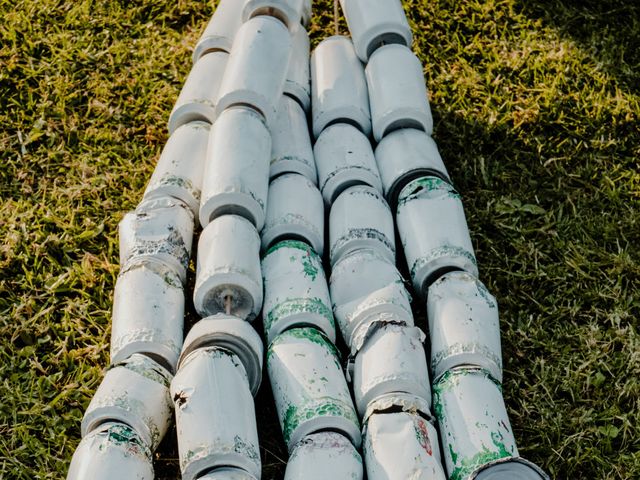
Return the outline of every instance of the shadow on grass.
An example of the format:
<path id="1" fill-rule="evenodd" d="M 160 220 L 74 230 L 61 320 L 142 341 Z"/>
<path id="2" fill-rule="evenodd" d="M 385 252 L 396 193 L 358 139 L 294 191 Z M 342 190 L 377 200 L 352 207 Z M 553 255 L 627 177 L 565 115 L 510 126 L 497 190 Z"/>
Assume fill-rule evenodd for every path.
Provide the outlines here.
<path id="1" fill-rule="evenodd" d="M 637 78 L 637 73 L 640 69 L 640 3 L 636 0 L 546 0 L 528 1 L 517 2 L 517 9 L 531 18 L 540 19 L 546 24 L 571 37 L 610 74 L 614 77 L 631 92 L 636 93 L 640 92 L 640 85 Z"/>

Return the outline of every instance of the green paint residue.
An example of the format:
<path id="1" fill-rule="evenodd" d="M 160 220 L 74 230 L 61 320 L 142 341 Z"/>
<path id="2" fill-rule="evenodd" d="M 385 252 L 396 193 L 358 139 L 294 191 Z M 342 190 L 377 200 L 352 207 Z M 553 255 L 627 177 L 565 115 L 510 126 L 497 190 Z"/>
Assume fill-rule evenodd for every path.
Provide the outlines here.
<path id="1" fill-rule="evenodd" d="M 315 281 L 319 271 L 320 271 L 321 267 L 319 264 L 317 256 L 315 258 L 311 253 L 310 247 L 306 255 L 303 256 L 302 260 L 303 270 L 305 275 L 311 278 L 312 281 Z"/>
<path id="2" fill-rule="evenodd" d="M 263 257 L 264 258 L 276 251 L 277 251 L 283 248 L 291 248 L 304 251 L 307 255 L 315 257 L 319 263 L 319 258 L 317 254 L 309 245 L 302 241 L 298 240 L 285 240 L 277 243 L 270 247 L 266 252 Z"/>
<path id="3" fill-rule="evenodd" d="M 99 449 L 102 450 L 107 448 L 106 443 L 116 445 L 125 448 L 128 453 L 134 455 L 143 455 L 149 459 L 151 459 L 151 451 L 144 443 L 134 429 L 124 424 L 114 424 L 110 426 L 106 432 L 100 432 L 98 436 L 104 436 L 105 440 L 105 444 L 100 445 Z"/>
<path id="4" fill-rule="evenodd" d="M 449 198 L 460 199 L 460 195 L 451 184 L 438 177 L 430 176 L 426 176 L 417 179 L 409 183 L 399 194 L 398 208 L 402 206 L 422 194 L 427 194 L 427 198 L 436 198 L 441 196 L 445 196 Z"/>
<path id="5" fill-rule="evenodd" d="M 301 328 L 296 328 L 288 330 L 276 337 L 270 345 L 267 356 L 269 358 L 273 352 L 274 347 L 286 341 L 290 338 L 305 339 L 323 347 L 333 355 L 337 364 L 340 365 L 340 353 L 327 337 L 320 331 L 312 327 L 305 327 Z"/>
<path id="6" fill-rule="evenodd" d="M 233 450 L 237 453 L 249 458 L 255 462 L 259 461 L 259 457 L 258 453 L 252 444 L 245 442 L 240 436 L 236 435 L 234 438 L 234 443 Z"/>
<path id="7" fill-rule="evenodd" d="M 448 480 L 464 480 L 472 473 L 482 466 L 499 459 L 513 456 L 512 452 L 509 452 L 505 445 L 501 442 L 497 442 L 492 433 L 492 438 L 495 448 L 496 449 L 489 449 L 485 445 L 481 451 L 469 458 L 461 458 L 459 465 L 457 462 L 457 455 L 451 457 L 455 467 Z M 450 451 L 451 453 L 451 445 L 449 445 Z"/>
<path id="8" fill-rule="evenodd" d="M 319 417 L 341 417 L 345 418 L 351 422 L 359 429 L 359 423 L 353 406 L 333 398 L 325 397 L 313 403 L 299 407 L 292 405 L 288 407 L 282 420 L 283 434 L 285 442 L 289 443 L 292 435 L 299 426 L 304 422 Z"/>
<path id="9" fill-rule="evenodd" d="M 123 367 L 140 375 L 150 380 L 165 386 L 168 387 L 173 377 L 168 371 L 154 361 L 142 354 L 134 354 L 126 360 L 120 363 L 115 364 L 109 368 Z"/>
<path id="10" fill-rule="evenodd" d="M 285 319 L 291 316 L 303 313 L 310 313 L 319 315 L 325 318 L 335 330 L 335 324 L 333 315 L 331 310 L 321 299 L 317 298 L 297 298 L 289 299 L 275 306 L 267 315 L 263 320 L 265 332 L 267 334 L 274 324 L 280 320 Z"/>
<path id="11" fill-rule="evenodd" d="M 451 444 L 448 444 L 449 449 L 449 453 L 453 464 L 455 465 L 457 462 L 458 455 L 453 449 L 453 444 L 449 443 Z"/>

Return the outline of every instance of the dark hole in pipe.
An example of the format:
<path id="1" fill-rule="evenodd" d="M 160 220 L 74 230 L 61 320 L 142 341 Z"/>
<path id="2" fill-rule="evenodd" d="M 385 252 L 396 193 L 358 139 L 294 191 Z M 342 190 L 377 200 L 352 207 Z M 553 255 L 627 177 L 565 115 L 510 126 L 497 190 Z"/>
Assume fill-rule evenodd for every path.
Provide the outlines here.
<path id="1" fill-rule="evenodd" d="M 391 44 L 399 44 L 407 46 L 406 39 L 401 35 L 397 33 L 391 32 L 387 32 L 381 34 L 370 41 L 367 50 L 367 57 L 370 57 L 373 52 L 379 48 L 384 45 Z"/>

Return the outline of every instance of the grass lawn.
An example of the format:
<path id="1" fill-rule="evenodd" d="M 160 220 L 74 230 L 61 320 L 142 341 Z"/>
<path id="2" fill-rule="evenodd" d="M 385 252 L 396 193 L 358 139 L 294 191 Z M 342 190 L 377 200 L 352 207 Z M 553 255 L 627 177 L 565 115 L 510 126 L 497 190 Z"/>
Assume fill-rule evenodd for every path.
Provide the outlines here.
<path id="1" fill-rule="evenodd" d="M 545 468 L 555 478 L 640 479 L 640 6 L 636 0 L 433 0 L 404 2 L 414 31 L 414 49 L 423 61 L 435 120 L 435 138 L 463 200 L 483 280 L 500 302 L 505 366 L 504 393 L 521 453 Z M 189 70 L 191 50 L 214 7 L 205 1 L 0 1 L 0 479 L 63 478 L 79 438 L 82 415 L 100 381 L 108 359 L 112 292 L 118 271 L 117 225 L 123 213 L 137 205 L 167 136 L 167 117 Z M 266 375 L 257 403 L 265 479 L 282 478 L 286 456 Z M 157 454 L 156 469 L 158 479 L 177 479 L 177 451 L 172 430 Z M 311 31 L 314 43 L 333 32 L 331 1 L 316 1 Z"/>

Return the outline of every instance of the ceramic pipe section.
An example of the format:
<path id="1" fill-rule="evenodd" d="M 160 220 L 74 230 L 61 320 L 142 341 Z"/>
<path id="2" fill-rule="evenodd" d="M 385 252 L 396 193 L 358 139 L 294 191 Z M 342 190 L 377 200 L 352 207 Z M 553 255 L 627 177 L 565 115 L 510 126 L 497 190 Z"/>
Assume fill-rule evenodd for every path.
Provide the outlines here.
<path id="1" fill-rule="evenodd" d="M 278 336 L 269 347 L 267 355 L 267 367 L 277 410 L 285 442 L 290 452 L 301 439 L 312 433 L 329 430 L 343 434 L 358 448 L 361 442 L 360 427 L 340 364 L 337 350 L 324 335 L 314 328 L 295 328 L 287 331 Z"/>
<path id="2" fill-rule="evenodd" d="M 460 195 L 450 184 L 436 177 L 424 177 L 412 181 L 400 192 L 396 220 L 405 255 L 416 292 L 424 298 L 430 284 L 447 271 L 456 270 L 464 270 L 477 277 L 478 271 Z"/>
<path id="3" fill-rule="evenodd" d="M 318 138 L 322 131 L 331 124 L 339 122 L 353 124 L 367 136 L 371 131 L 371 117 L 369 107 L 369 96 L 363 67 L 355 52 L 352 42 L 348 37 L 340 36 L 333 36 L 323 40 L 315 49 L 311 57 L 312 120 L 314 137 Z"/>
<path id="4" fill-rule="evenodd" d="M 249 323 L 240 318 L 225 314 L 218 314 L 200 320 L 191 328 L 184 342 L 179 362 L 180 363 L 195 350 L 212 346 L 231 352 L 242 364 L 247 377 L 251 393 L 256 396 L 262 379 L 263 355 L 263 344 L 261 338 Z"/>
<path id="5" fill-rule="evenodd" d="M 466 272 L 454 271 L 445 274 L 429 287 L 427 302 L 427 313 L 431 343 L 431 368 L 435 379 L 446 371 L 458 366 L 471 365 L 484 368 L 490 372 L 493 378 L 502 381 L 502 362 L 498 306 L 496 300 L 478 279 Z"/>
<path id="6" fill-rule="evenodd" d="M 437 432 L 434 426 L 426 419 L 416 413 L 404 412 L 395 412 L 391 413 L 374 413 L 368 419 L 363 432 L 363 437 L 367 478 L 371 480 L 404 480 L 408 479 L 443 480 L 447 479 L 440 461 L 440 452 Z"/>
<path id="7" fill-rule="evenodd" d="M 262 315 L 267 343 L 271 343 L 279 334 L 293 327 L 312 326 L 323 332 L 334 343 L 336 335 L 330 297 L 321 259 L 307 244 L 299 241 L 284 241 L 277 244 L 267 251 L 262 261 L 262 270 L 264 282 L 264 302 Z"/>
<path id="8" fill-rule="evenodd" d="M 222 467 L 235 467 L 246 471 L 259 480 L 261 473 L 261 465 L 254 405 L 246 373 L 242 364 L 236 356 L 227 350 L 215 347 L 197 348 L 181 360 L 177 374 L 171 384 L 171 394 L 175 404 L 180 469 L 184 480 L 194 480 L 211 470 Z"/>
<path id="9" fill-rule="evenodd" d="M 194 223 L 194 217 L 187 205 L 176 199 L 166 197 L 143 202 L 132 212 L 126 213 L 119 225 L 120 267 L 124 269 L 136 263 L 145 262 L 157 262 L 168 266 L 178 274 L 184 285 L 192 246 Z"/>
<path id="10" fill-rule="evenodd" d="M 348 25 L 355 47 L 356 53 L 361 60 L 366 63 L 375 50 L 385 44 L 400 44 L 410 47 L 412 42 L 412 34 L 401 4 L 400 0 L 340 0 L 340 4 Z"/>
<path id="11" fill-rule="evenodd" d="M 301 23 L 306 0 L 244 0 L 243 16 L 243 20 L 246 21 L 257 16 L 265 15 L 276 18 L 289 28 L 293 30 Z"/>
<path id="12" fill-rule="evenodd" d="M 401 45 L 393 44 L 380 47 L 370 58 L 365 71 L 369 93 L 373 134 L 376 141 L 380 141 L 385 135 L 400 128 L 414 128 L 421 129 L 431 136 L 433 129 L 433 121 L 421 62 L 409 49 Z"/>
<path id="13" fill-rule="evenodd" d="M 179 127 L 192 121 L 200 120 L 213 123 L 216 117 L 215 110 L 218 94 L 229 56 L 225 51 L 214 51 L 202 56 L 193 66 L 182 89 L 174 107 L 169 117 L 168 130 L 170 135 Z"/>
<path id="14" fill-rule="evenodd" d="M 315 185 L 304 176 L 296 174 L 285 174 L 274 179 L 269 186 L 268 201 L 265 225 L 261 233 L 263 250 L 267 249 L 276 243 L 283 240 L 300 239 L 307 243 L 322 257 L 324 250 L 324 205 L 322 195 Z"/>
<path id="15" fill-rule="evenodd" d="M 134 478 L 138 480 L 154 480 L 154 473 L 151 451 L 136 431 L 126 424 L 115 422 L 108 422 L 100 425 L 82 439 L 73 455 L 66 480 L 108 480 Z"/>
<path id="16" fill-rule="evenodd" d="M 169 395 L 169 385 L 173 376 L 158 363 L 143 355 L 135 354 L 123 362 L 113 365 L 108 371 L 85 412 L 81 426 L 82 437 L 86 436 L 100 425 L 109 421 L 115 421 L 129 425 L 138 433 L 146 445 L 152 450 L 156 449 L 168 429 L 171 419 L 172 407 Z"/>
<path id="17" fill-rule="evenodd" d="M 388 324 L 383 324 L 372 333 L 356 355 L 353 371 L 353 387 L 356 406 L 360 416 L 364 416 L 367 408 L 371 402 L 380 396 L 400 392 L 409 394 L 422 398 L 430 407 L 431 401 L 431 394 L 428 370 L 425 351 L 423 345 L 425 335 L 419 328 Z"/>
<path id="18" fill-rule="evenodd" d="M 287 173 L 297 173 L 303 175 L 317 185 L 317 175 L 315 161 L 305 113 L 300 105 L 293 99 L 284 94 L 280 99 L 278 113 L 275 123 L 271 126 L 272 144 L 269 177 L 274 180 L 277 176 Z"/>
<path id="19" fill-rule="evenodd" d="M 363 342 L 367 332 L 373 323 L 384 321 L 402 323 L 413 326 L 413 317 L 410 304 L 410 297 L 404 286 L 402 278 L 395 265 L 375 250 L 364 249 L 350 253 L 338 261 L 333 269 L 330 280 L 330 293 L 333 304 L 333 311 L 343 337 L 350 349 L 357 351 Z"/>
<path id="20" fill-rule="evenodd" d="M 225 215 L 215 219 L 203 231 L 199 239 L 196 269 L 196 281 L 194 291 L 194 307 L 202 317 L 218 313 L 226 312 L 251 321 L 260 311 L 263 299 L 263 289 L 260 265 L 260 239 L 254 226 L 245 218 L 234 215 Z"/>
<path id="21" fill-rule="evenodd" d="M 196 219 L 198 218 L 202 179 L 206 157 L 210 128 L 210 123 L 199 121 L 194 121 L 177 128 L 169 138 L 164 148 L 145 191 L 143 199 L 147 200 L 165 197 L 173 197 L 188 205 Z"/>
<path id="22" fill-rule="evenodd" d="M 330 257 L 332 265 L 349 253 L 359 249 L 370 248 L 377 251 L 395 264 L 395 236 L 393 216 L 387 203 L 377 189 L 365 185 L 352 186 L 341 193 L 334 202 L 331 208 L 329 220 Z"/>
<path id="23" fill-rule="evenodd" d="M 203 228 L 220 215 L 233 214 L 245 217 L 259 230 L 263 228 L 268 191 L 269 159 L 271 148 L 271 135 L 261 116 L 250 108 L 234 107 L 223 112 L 214 124 L 210 135 L 202 188 L 202 194 L 199 215 Z"/>
<path id="24" fill-rule="evenodd" d="M 111 364 L 121 363 L 134 354 L 141 353 L 153 358 L 173 373 L 178 360 L 183 340 L 183 331 L 185 300 L 183 288 L 180 277 L 167 266 L 153 262 L 135 264 L 121 271 L 116 281 L 113 305 L 111 337 Z"/>
<path id="25" fill-rule="evenodd" d="M 344 479 L 363 480 L 363 466 L 361 456 L 348 439 L 340 434 L 332 432 L 321 432 L 306 436 L 295 446 L 290 456 L 286 467 L 285 480 L 325 480 L 329 479 L 340 480 Z"/>
<path id="26" fill-rule="evenodd" d="M 283 23 L 269 16 L 259 16 L 246 21 L 237 32 L 220 88 L 216 111 L 218 116 L 226 109 L 234 105 L 248 105 L 263 115 L 268 125 L 273 125 L 277 111 L 277 103 L 283 91 L 291 50 L 291 37 L 289 31 Z"/>
<path id="27" fill-rule="evenodd" d="M 348 124 L 335 124 L 326 128 L 317 140 L 314 146 L 314 153 L 318 174 L 320 188 L 327 206 L 331 205 L 341 192 L 351 186 L 364 184 L 372 187 L 381 192 L 382 186 L 373 151 L 367 137 L 356 128 Z"/>
<path id="28" fill-rule="evenodd" d="M 421 130 L 407 128 L 393 131 L 384 137 L 377 146 L 375 150 L 375 156 L 381 179 L 384 193 L 391 207 L 395 209 L 400 191 L 411 181 L 423 176 L 436 176 L 450 183 L 448 172 L 438 151 L 437 145 L 431 137 Z"/>
<path id="29" fill-rule="evenodd" d="M 243 2 L 238 0 L 221 0 L 218 4 L 214 13 L 197 43 L 194 49 L 192 59 L 195 64 L 204 54 L 212 51 L 219 50 L 226 52 L 231 52 L 232 45 L 236 34 L 242 23 L 242 14 Z"/>
<path id="30" fill-rule="evenodd" d="M 292 49 L 287 72 L 284 88 L 284 94 L 294 98 L 303 108 L 305 112 L 309 111 L 311 103 L 310 64 L 310 43 L 308 34 L 306 30 L 303 26 L 299 26 L 292 30 Z"/>
<path id="31" fill-rule="evenodd" d="M 501 478 L 535 480 L 547 478 L 538 468 L 525 461 L 520 459 L 502 395 L 500 383 L 485 370 L 471 367 L 460 367 L 448 371 L 435 381 L 433 386 L 434 406 L 443 442 L 443 452 L 449 479 Z M 477 474 L 484 469 L 483 477 Z M 488 467 L 493 468 L 493 477 Z"/>

